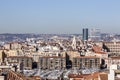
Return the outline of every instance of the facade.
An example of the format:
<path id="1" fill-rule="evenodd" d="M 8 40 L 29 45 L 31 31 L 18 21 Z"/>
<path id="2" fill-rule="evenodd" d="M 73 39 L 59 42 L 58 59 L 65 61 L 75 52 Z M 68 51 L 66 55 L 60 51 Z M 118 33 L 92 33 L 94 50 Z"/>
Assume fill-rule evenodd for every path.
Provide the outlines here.
<path id="1" fill-rule="evenodd" d="M 120 66 L 120 57 L 111 57 L 111 62 L 110 60 L 111 64 L 111 65 L 115 65 L 116 64 Z"/>
<path id="2" fill-rule="evenodd" d="M 74 57 L 73 60 L 73 68 L 83 69 L 84 68 L 98 68 L 99 70 L 100 66 L 100 58 L 99 57 L 91 56 L 86 56 L 82 57 Z"/>
<path id="3" fill-rule="evenodd" d="M 17 65 L 20 70 L 20 67 L 23 67 L 23 69 L 32 69 L 32 65 L 33 61 L 32 57 L 22 56 L 10 56 L 8 57 L 7 58 L 7 62 L 8 64 L 13 66 L 16 65 Z M 22 66 L 21 64 L 22 62 Z"/>
<path id="4" fill-rule="evenodd" d="M 66 65 L 66 58 L 65 57 L 51 56 L 47 56 L 43 57 L 40 57 L 39 60 L 39 68 L 44 69 L 44 70 L 47 69 L 51 70 L 58 69 L 65 69 Z"/>
<path id="5" fill-rule="evenodd" d="M 103 42 L 104 48 L 106 48 L 106 49 L 111 56 L 116 56 L 114 55 L 119 56 L 120 54 L 120 42 Z"/>
<path id="6" fill-rule="evenodd" d="M 10 43 L 6 43 L 4 46 L 5 49 L 16 50 L 17 49 L 21 49 L 22 45 L 22 43 L 16 42 L 8 42 Z"/>
<path id="7" fill-rule="evenodd" d="M 84 28 L 83 31 L 83 40 L 88 40 L 88 28 Z"/>
<path id="8" fill-rule="evenodd" d="M 112 56 L 114 57 L 106 58 L 105 61 L 106 65 L 107 63 L 107 68 L 110 69 L 110 66 L 113 65 L 118 65 L 118 66 L 120 70 L 120 57 L 118 56 Z"/>

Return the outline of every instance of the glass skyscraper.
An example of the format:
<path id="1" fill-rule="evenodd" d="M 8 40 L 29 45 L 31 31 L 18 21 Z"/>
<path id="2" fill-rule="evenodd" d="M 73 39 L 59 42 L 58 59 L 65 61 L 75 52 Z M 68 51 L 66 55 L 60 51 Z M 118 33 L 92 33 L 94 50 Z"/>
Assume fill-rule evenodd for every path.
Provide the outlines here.
<path id="1" fill-rule="evenodd" d="M 83 28 L 83 37 L 82 35 L 83 39 L 84 40 L 88 40 L 88 28 Z"/>

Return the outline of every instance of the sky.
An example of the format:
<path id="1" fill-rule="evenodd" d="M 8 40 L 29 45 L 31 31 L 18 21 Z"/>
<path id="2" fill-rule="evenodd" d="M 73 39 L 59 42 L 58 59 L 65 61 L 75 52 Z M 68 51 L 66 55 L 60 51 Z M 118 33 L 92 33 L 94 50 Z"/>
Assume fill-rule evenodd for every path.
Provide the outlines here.
<path id="1" fill-rule="evenodd" d="M 74 33 L 81 34 L 83 28 L 90 28 L 88 29 L 94 28 L 101 29 L 101 32 L 108 33 L 120 33 L 120 0 L 0 0 L 0 33 L 34 33 L 47 34 L 45 33 L 52 34 L 70 34 Z"/>

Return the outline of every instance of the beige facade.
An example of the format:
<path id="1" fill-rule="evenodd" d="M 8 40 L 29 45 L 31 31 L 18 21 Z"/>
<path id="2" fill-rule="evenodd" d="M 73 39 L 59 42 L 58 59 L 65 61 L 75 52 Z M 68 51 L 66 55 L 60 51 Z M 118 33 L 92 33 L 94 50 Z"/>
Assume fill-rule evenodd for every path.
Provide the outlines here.
<path id="1" fill-rule="evenodd" d="M 6 56 L 17 56 L 17 50 L 8 50 L 4 52 L 8 55 Z"/>
<path id="2" fill-rule="evenodd" d="M 0 62 L 2 62 L 2 54 L 3 50 L 0 50 Z"/>
<path id="3" fill-rule="evenodd" d="M 73 68 L 80 68 L 78 69 L 87 68 L 100 68 L 100 58 L 99 57 L 91 56 L 85 56 L 83 57 L 74 57 L 73 60 Z"/>
<path id="4" fill-rule="evenodd" d="M 67 55 L 69 55 L 69 58 L 72 62 L 73 60 L 73 58 L 81 55 L 80 54 L 78 51 L 69 51 L 68 50 Z"/>
<path id="5" fill-rule="evenodd" d="M 115 54 L 117 54 L 115 53 L 120 54 L 120 42 L 103 42 L 103 44 L 107 47 L 110 52 L 108 53 L 112 53 Z"/>
<path id="6" fill-rule="evenodd" d="M 20 65 L 23 61 L 23 68 L 32 69 L 32 64 L 33 60 L 32 57 L 22 56 L 10 56 L 8 57 L 7 58 L 7 63 L 10 65 L 18 65 L 16 66 L 20 67 Z"/>
<path id="7" fill-rule="evenodd" d="M 5 49 L 9 49 L 14 50 L 23 48 L 22 47 L 22 43 L 16 42 L 9 42 L 11 43 L 6 43 L 4 46 Z"/>
<path id="8" fill-rule="evenodd" d="M 49 70 L 58 69 L 64 69 L 66 66 L 66 58 L 65 57 L 51 56 L 52 57 L 48 56 L 50 57 L 44 56 L 46 57 L 40 57 L 39 60 L 39 68 L 44 69 L 51 69 Z"/>
<path id="9" fill-rule="evenodd" d="M 9 50 L 4 49 L 0 50 L 0 62 L 4 62 L 2 61 L 3 55 L 2 53 L 4 52 L 6 56 L 6 57 L 11 56 L 17 56 L 17 50 Z"/>

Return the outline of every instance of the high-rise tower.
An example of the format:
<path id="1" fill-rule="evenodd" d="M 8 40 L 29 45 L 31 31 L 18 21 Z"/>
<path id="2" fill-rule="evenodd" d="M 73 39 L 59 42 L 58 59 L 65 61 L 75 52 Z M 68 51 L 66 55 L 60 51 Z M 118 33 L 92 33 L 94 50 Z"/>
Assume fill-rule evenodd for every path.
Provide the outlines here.
<path id="1" fill-rule="evenodd" d="M 84 40 L 88 40 L 88 28 L 83 28 L 83 37 L 82 35 L 83 39 Z"/>

